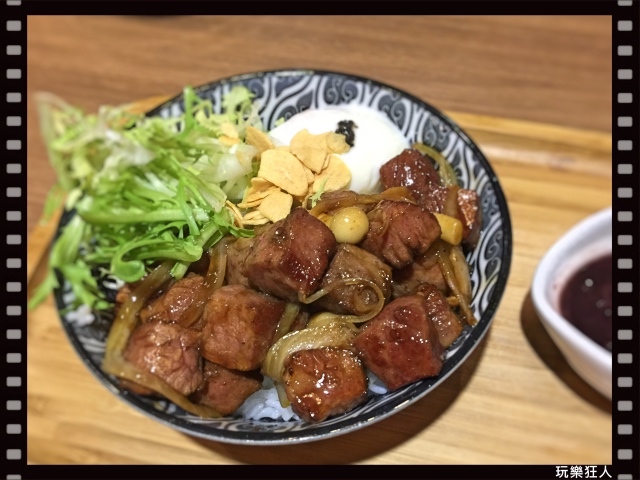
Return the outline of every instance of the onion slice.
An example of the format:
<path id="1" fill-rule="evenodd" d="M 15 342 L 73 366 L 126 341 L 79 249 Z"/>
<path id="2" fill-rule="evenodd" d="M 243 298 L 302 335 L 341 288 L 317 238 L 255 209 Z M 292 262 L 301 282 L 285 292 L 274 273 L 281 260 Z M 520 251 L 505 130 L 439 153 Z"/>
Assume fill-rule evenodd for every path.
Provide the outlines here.
<path id="1" fill-rule="evenodd" d="M 327 286 L 319 290 L 308 297 L 299 292 L 298 299 L 300 303 L 307 304 L 311 304 L 334 290 L 345 286 L 356 285 L 365 285 L 373 289 L 377 297 L 378 301 L 370 311 L 362 316 L 352 315 L 336 315 L 340 320 L 352 323 L 363 323 L 375 317 L 381 311 L 384 306 L 385 298 L 379 286 L 373 282 L 369 280 L 361 278 L 348 278 L 333 282 Z"/>
<path id="2" fill-rule="evenodd" d="M 444 186 L 456 186 L 458 182 L 457 176 L 453 168 L 446 158 L 438 151 L 422 143 L 416 143 L 411 147 L 427 155 L 437 163 L 439 167 L 438 171 L 441 181 Z"/>
<path id="3" fill-rule="evenodd" d="M 457 279 L 450 257 L 450 252 L 449 248 L 445 242 L 439 241 L 439 247 L 435 253 L 441 268 L 444 277 L 453 294 L 457 298 L 462 316 L 467 323 L 472 326 L 476 325 L 478 321 L 475 317 L 465 296 L 462 292 Z"/>
<path id="4" fill-rule="evenodd" d="M 300 310 L 301 306 L 300 304 L 292 302 L 286 303 L 286 305 L 282 315 L 278 323 L 275 334 L 274 341 L 278 340 L 288 333 Z"/>
<path id="5" fill-rule="evenodd" d="M 274 344 L 268 351 L 262 366 L 262 373 L 270 377 L 277 382 L 282 382 L 284 374 L 284 363 L 292 354 L 298 351 L 309 350 L 327 347 L 351 349 L 357 330 L 350 322 L 334 321 L 328 324 L 296 331 L 287 334 Z"/>
<path id="6" fill-rule="evenodd" d="M 321 214 L 352 206 L 363 205 L 374 205 L 384 200 L 401 201 L 416 203 L 412 194 L 407 187 L 401 186 L 387 189 L 378 194 L 354 194 L 346 197 L 323 199 L 321 198 L 309 212 L 313 216 L 317 217 Z"/>

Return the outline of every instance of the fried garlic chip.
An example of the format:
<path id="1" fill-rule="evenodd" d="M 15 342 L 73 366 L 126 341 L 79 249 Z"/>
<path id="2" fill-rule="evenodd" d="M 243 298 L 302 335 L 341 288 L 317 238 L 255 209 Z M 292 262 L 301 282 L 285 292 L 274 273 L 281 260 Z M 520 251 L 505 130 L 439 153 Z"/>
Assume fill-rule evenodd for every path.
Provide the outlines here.
<path id="1" fill-rule="evenodd" d="M 304 196 L 308 190 L 307 178 L 303 166 L 296 156 L 281 149 L 271 149 L 263 152 L 261 158 L 259 171 L 257 176 L 267 180 L 278 187 L 294 196 Z"/>
<path id="2" fill-rule="evenodd" d="M 312 191 L 316 192 L 321 188 L 324 182 L 324 191 L 333 191 L 341 189 L 345 187 L 350 183 L 351 177 L 351 173 L 348 167 L 340 157 L 333 154 L 329 156 L 327 167 L 318 175 L 316 177 L 312 187 Z"/>
<path id="3" fill-rule="evenodd" d="M 297 157 L 302 163 L 315 173 L 318 173 L 322 170 L 328 150 L 326 139 L 326 134 L 316 135 L 310 134 L 307 129 L 303 129 L 292 138 L 290 146 L 291 153 Z"/>
<path id="4" fill-rule="evenodd" d="M 293 202 L 293 197 L 289 194 L 282 192 L 273 192 L 263 199 L 257 210 L 271 222 L 276 222 L 286 217 L 290 213 Z"/>
<path id="5" fill-rule="evenodd" d="M 262 153 L 267 150 L 274 148 L 274 145 L 270 138 L 263 132 L 251 126 L 247 126 L 246 131 L 246 143 L 255 147 Z"/>

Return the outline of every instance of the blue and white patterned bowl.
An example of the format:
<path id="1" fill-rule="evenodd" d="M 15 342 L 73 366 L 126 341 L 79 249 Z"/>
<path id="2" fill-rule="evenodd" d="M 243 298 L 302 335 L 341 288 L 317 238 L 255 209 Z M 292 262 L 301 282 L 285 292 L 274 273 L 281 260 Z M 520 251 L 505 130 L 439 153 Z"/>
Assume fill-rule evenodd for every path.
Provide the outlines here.
<path id="1" fill-rule="evenodd" d="M 444 366 L 440 375 L 411 384 L 397 391 L 369 398 L 367 402 L 347 413 L 317 424 L 310 424 L 300 421 L 245 420 L 241 418 L 203 419 L 187 413 L 170 402 L 154 400 L 133 394 L 120 388 L 116 379 L 102 372 L 100 368 L 107 335 L 112 318 L 104 314 L 97 315 L 94 322 L 88 325 L 80 325 L 61 316 L 63 325 L 72 343 L 93 374 L 105 384 L 109 390 L 139 410 L 162 423 L 189 434 L 223 442 L 245 444 L 280 444 L 317 440 L 342 434 L 364 427 L 389 416 L 429 393 L 447 377 L 468 357 L 487 331 L 503 294 L 509 271 L 512 252 L 511 224 L 505 197 L 490 164 L 470 138 L 455 123 L 429 104 L 403 91 L 376 81 L 348 74 L 311 70 L 279 70 L 246 74 L 220 80 L 197 88 L 198 95 L 211 99 L 218 110 L 223 96 L 235 85 L 244 85 L 250 89 L 261 106 L 261 115 L 266 128 L 271 129 L 278 118 L 287 118 L 308 108 L 323 108 L 347 103 L 367 106 L 383 112 L 398 126 L 411 143 L 420 141 L 442 152 L 452 164 L 463 187 L 477 191 L 481 199 L 483 226 L 479 245 L 468 255 L 473 293 L 472 306 L 479 322 L 474 328 L 467 327 L 459 339 L 449 348 Z M 147 115 L 174 116 L 183 111 L 182 96 L 178 96 L 151 111 Z M 69 285 L 54 292 L 59 310 L 66 307 L 70 299 Z M 73 214 L 69 213 L 61 220 L 61 226 L 67 223 Z"/>

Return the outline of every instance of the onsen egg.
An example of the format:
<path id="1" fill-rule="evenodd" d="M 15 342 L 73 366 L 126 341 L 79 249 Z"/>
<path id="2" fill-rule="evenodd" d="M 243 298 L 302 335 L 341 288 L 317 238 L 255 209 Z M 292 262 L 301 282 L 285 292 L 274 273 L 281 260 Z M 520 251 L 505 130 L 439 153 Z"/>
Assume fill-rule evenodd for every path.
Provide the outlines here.
<path id="1" fill-rule="evenodd" d="M 397 126 L 392 123 L 384 114 L 376 110 L 361 106 L 351 105 L 342 105 L 325 109 L 309 109 L 295 115 L 282 124 L 268 133 L 276 145 L 289 145 L 293 137 L 302 130 L 306 129 L 312 134 L 320 134 L 337 130 L 339 122 L 352 120 L 355 125 L 353 129 L 355 135 L 354 144 L 348 152 L 339 155 L 351 171 L 351 182 L 348 188 L 358 193 L 367 194 L 378 192 L 381 188 L 379 169 L 385 163 L 409 147 L 409 143 Z"/>

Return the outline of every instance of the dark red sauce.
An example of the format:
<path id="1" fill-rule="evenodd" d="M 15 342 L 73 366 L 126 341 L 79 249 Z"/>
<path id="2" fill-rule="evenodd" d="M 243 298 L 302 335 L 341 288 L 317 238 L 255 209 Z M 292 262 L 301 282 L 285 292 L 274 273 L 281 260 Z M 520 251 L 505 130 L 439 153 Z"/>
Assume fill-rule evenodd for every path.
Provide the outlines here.
<path id="1" fill-rule="evenodd" d="M 562 315 L 582 332 L 597 343 L 610 351 L 612 350 L 612 256 L 608 255 L 590 262 L 575 273 L 565 285 L 560 298 L 560 308 Z"/>

